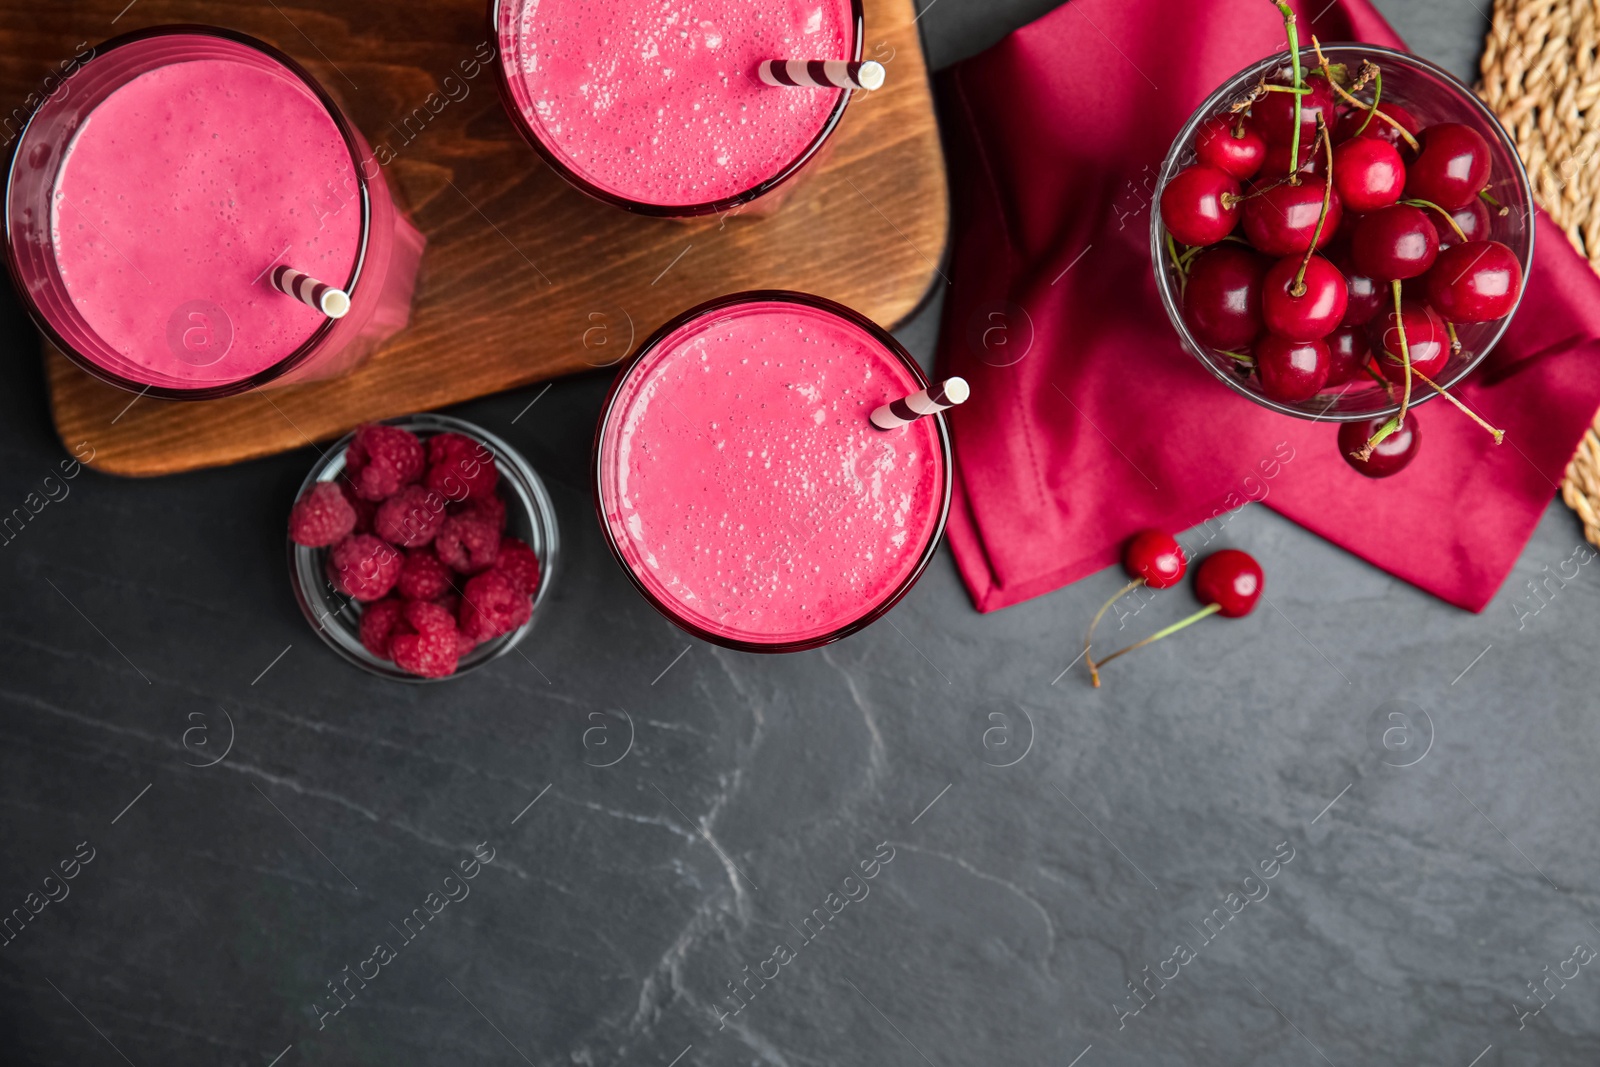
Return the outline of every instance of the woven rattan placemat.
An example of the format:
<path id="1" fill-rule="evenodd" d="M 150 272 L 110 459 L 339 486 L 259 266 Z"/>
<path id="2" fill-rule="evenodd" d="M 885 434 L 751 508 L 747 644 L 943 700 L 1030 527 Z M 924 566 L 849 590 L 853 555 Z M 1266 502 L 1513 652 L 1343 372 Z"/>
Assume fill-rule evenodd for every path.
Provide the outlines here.
<path id="1" fill-rule="evenodd" d="M 1600 271 L 1600 55 L 1600 0 L 1497 0 L 1482 62 L 1481 96 L 1495 109 L 1515 140 L 1533 183 L 1535 199 L 1566 232 L 1574 247 Z M 1584 436 L 1562 485 L 1562 498 L 1582 519 L 1588 541 L 1600 545 L 1600 418 Z"/>

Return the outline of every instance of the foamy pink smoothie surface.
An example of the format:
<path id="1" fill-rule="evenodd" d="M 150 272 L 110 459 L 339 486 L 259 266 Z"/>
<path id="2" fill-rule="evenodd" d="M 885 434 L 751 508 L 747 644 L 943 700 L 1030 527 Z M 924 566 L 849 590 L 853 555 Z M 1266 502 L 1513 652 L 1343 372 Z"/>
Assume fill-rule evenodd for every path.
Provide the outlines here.
<path id="1" fill-rule="evenodd" d="M 235 381 L 267 369 L 302 346 L 327 318 L 274 289 L 264 275 L 274 263 L 284 263 L 333 285 L 345 284 L 353 267 L 361 238 L 361 211 L 351 151 L 325 107 L 294 75 L 218 58 L 166 65 L 132 79 L 95 108 L 68 148 L 58 176 L 52 214 L 52 237 L 59 268 L 75 306 L 98 335 L 144 374 L 195 383 Z"/>
<path id="2" fill-rule="evenodd" d="M 513 0 L 500 28 L 502 59 L 520 110 L 543 144 L 579 176 L 613 195 L 652 205 L 685 206 L 716 202 L 751 190 L 797 161 L 824 128 L 843 91 L 830 88 L 772 88 L 758 81 L 757 64 L 769 59 L 854 59 L 855 33 L 853 9 L 848 0 Z"/>
<path id="3" fill-rule="evenodd" d="M 613 538 L 634 574 L 669 611 L 700 630 L 755 645 L 812 641 L 857 622 L 894 595 L 916 570 L 939 526 L 945 491 L 944 458 L 935 421 L 926 418 L 896 431 L 878 431 L 868 420 L 874 408 L 921 387 L 903 362 L 859 325 L 826 311 L 788 302 L 756 302 L 702 316 L 679 328 L 630 369 L 607 417 L 600 455 L 601 506 Z"/>

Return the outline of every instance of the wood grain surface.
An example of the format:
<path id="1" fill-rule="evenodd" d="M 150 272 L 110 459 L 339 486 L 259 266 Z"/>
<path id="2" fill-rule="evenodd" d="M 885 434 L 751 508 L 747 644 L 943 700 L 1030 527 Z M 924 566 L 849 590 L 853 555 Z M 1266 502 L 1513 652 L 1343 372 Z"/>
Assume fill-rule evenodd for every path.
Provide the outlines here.
<path id="1" fill-rule="evenodd" d="M 51 75 L 83 48 L 128 30 L 177 21 L 222 25 L 260 37 L 298 59 L 342 101 L 375 150 L 387 143 L 396 157 L 385 169 L 428 242 L 411 326 L 348 378 L 204 402 L 160 402 L 104 386 L 52 351 L 47 353 L 51 401 L 58 432 L 69 446 L 88 442 L 100 470 L 131 476 L 150 476 L 237 462 L 337 437 L 362 421 L 431 409 L 553 377 L 614 364 L 669 317 L 710 297 L 750 288 L 791 288 L 831 297 L 889 326 L 910 314 L 936 279 L 948 231 L 948 200 L 935 116 L 911 0 L 865 0 L 866 57 L 884 61 L 890 73 L 885 89 L 855 95 L 824 157 L 803 176 L 776 215 L 681 222 L 635 217 L 571 190 L 520 138 L 505 115 L 488 65 L 469 81 L 461 73 L 493 44 L 484 0 L 331 0 L 314 6 L 273 0 L 0 0 L 0 100 L 7 101 L 7 140 Z"/>

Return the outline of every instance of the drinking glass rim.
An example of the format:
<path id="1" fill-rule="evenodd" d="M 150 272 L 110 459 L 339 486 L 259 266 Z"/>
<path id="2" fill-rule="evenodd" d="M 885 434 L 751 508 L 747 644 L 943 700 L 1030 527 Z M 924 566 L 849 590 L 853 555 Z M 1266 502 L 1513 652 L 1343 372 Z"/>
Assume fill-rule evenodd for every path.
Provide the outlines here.
<path id="1" fill-rule="evenodd" d="M 81 355 L 50 323 L 27 288 L 16 282 L 20 275 L 12 222 L 11 201 L 24 143 L 35 121 L 48 105 L 48 99 L 33 112 L 19 132 L 7 176 L 4 216 L 6 258 L 14 285 L 35 324 L 58 351 L 91 375 L 125 390 L 166 400 L 208 400 L 237 395 L 256 389 L 296 369 L 312 355 L 339 321 L 328 318 L 293 352 L 268 368 L 240 380 L 188 389 L 146 384 L 116 373 Z M 217 38 L 248 47 L 284 67 L 309 90 L 332 119 L 349 153 L 359 195 L 361 216 L 359 240 L 351 276 L 343 288 L 353 301 L 364 271 L 372 228 L 372 212 L 368 179 L 363 170 L 358 135 L 338 104 L 310 72 L 277 48 L 248 34 L 221 27 L 188 23 L 172 23 L 130 31 L 95 46 L 92 57 L 75 71 L 74 76 L 114 50 L 160 37 L 200 36 Z"/>
<path id="2" fill-rule="evenodd" d="M 1414 53 L 1357 41 L 1321 43 L 1323 54 L 1352 49 L 1418 68 L 1448 85 L 1496 131 L 1513 164 L 1511 178 L 1519 191 L 1526 215 L 1527 260 L 1523 287 L 1512 310 L 1500 320 L 1494 335 L 1460 369 L 1438 383 L 1441 389 L 1450 390 L 1479 368 L 1504 337 L 1523 300 L 1536 249 L 1536 218 L 1531 183 L 1514 141 L 1491 108 L 1466 85 L 1444 68 Z M 1159 296 L 1172 324 L 1191 355 L 1236 394 L 1277 413 L 1309 421 L 1352 422 L 1394 416 L 1402 406 L 1394 401 L 1368 412 L 1327 412 L 1314 414 L 1245 389 L 1224 369 L 1194 350 L 1214 348 L 1195 339 L 1181 315 L 1181 302 L 1172 291 L 1174 285 L 1165 267 L 1165 251 L 1159 207 L 1156 203 L 1151 210 L 1151 255 Z M 1174 139 L 1157 177 L 1157 194 L 1179 169 L 1179 163 L 1200 124 L 1213 114 L 1223 102 L 1251 80 L 1291 60 L 1287 48 L 1246 67 L 1224 81 L 1196 109 Z M 1415 408 L 1439 395 L 1430 390 L 1412 396 L 1408 407 Z M 1316 56 L 1315 48 L 1301 48 L 1301 58 Z"/>
<path id="3" fill-rule="evenodd" d="M 618 371 L 609 390 L 597 422 L 592 456 L 593 498 L 599 524 L 609 550 L 635 587 L 660 614 L 693 636 L 737 651 L 772 654 L 805 651 L 830 644 L 860 631 L 883 616 L 909 592 L 932 562 L 946 529 L 953 494 L 954 472 L 952 444 L 944 412 L 928 416 L 935 421 L 943 471 L 943 487 L 938 517 L 917 562 L 895 589 L 868 612 L 832 631 L 796 641 L 752 642 L 717 634 L 683 617 L 643 582 L 625 557 L 607 518 L 602 493 L 604 440 L 623 387 L 643 361 L 677 330 L 701 318 L 743 305 L 761 303 L 789 303 L 830 313 L 862 329 L 899 360 L 922 389 L 932 384 L 912 355 L 888 331 L 858 311 L 826 298 L 790 290 L 750 290 L 717 297 L 684 311 L 659 327 Z"/>
<path id="4" fill-rule="evenodd" d="M 658 218 L 693 218 L 730 211 L 759 199 L 796 175 L 821 149 L 840 122 L 854 90 L 843 89 L 820 130 L 796 158 L 773 175 L 746 191 L 713 201 L 689 205 L 661 205 L 639 200 L 605 189 L 567 164 L 541 137 L 524 115 L 513 95 L 500 38 L 500 13 L 506 5 L 526 0 L 489 0 L 489 21 L 495 44 L 495 82 L 504 107 L 518 133 L 565 181 L 587 195 L 635 214 Z M 850 0 L 855 40 L 851 60 L 860 62 L 864 47 L 864 14 L 862 0 Z"/>

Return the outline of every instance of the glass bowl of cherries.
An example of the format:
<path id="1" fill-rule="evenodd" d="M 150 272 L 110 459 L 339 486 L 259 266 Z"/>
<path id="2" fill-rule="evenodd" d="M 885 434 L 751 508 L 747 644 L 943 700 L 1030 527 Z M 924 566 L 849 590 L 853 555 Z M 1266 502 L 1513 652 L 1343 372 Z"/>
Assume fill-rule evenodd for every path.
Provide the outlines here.
<path id="1" fill-rule="evenodd" d="M 1290 49 L 1241 71 L 1212 94 L 1179 133 L 1160 172 L 1151 238 L 1158 290 L 1182 343 L 1215 377 L 1243 396 L 1283 415 L 1371 426 L 1349 457 L 1357 471 L 1383 477 L 1405 464 L 1364 462 L 1376 451 L 1420 440 L 1408 409 L 1447 392 L 1476 368 L 1501 339 L 1521 299 L 1534 245 L 1532 189 L 1513 143 L 1492 112 L 1464 85 L 1436 65 L 1406 53 L 1364 44 L 1314 45 L 1301 51 L 1293 17 L 1286 18 Z M 1462 408 L 1499 440 L 1500 432 Z"/>

